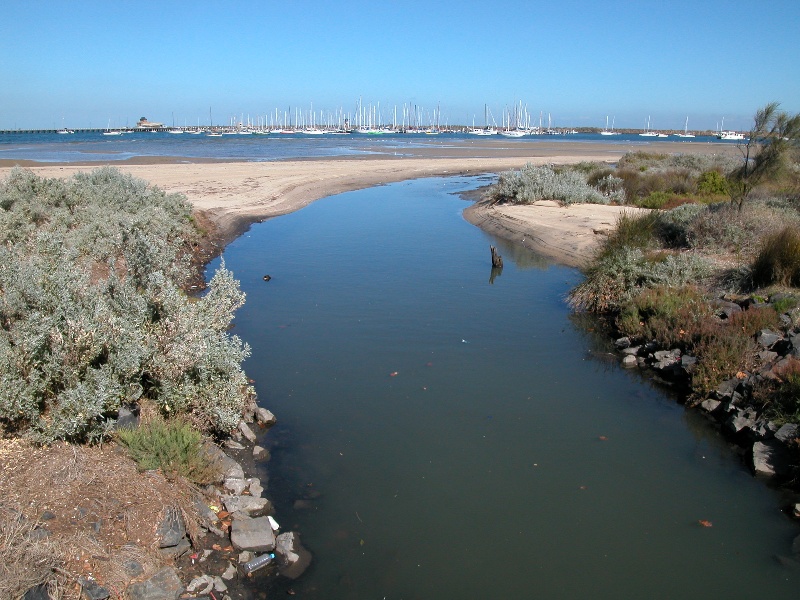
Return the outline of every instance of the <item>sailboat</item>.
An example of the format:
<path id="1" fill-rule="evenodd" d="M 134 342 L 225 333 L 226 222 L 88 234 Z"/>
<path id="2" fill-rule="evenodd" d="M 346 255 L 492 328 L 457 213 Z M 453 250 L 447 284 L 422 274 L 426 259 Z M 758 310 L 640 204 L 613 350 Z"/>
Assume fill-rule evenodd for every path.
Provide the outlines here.
<path id="1" fill-rule="evenodd" d="M 485 127 L 482 129 L 475 129 L 473 121 L 473 129 L 469 131 L 470 134 L 475 135 L 487 136 L 496 134 L 497 130 L 488 126 L 488 105 L 485 104 Z"/>
<path id="2" fill-rule="evenodd" d="M 211 111 L 211 107 L 209 110 L 210 123 L 210 127 L 207 136 L 212 137 L 222 137 L 222 133 L 214 130 L 213 125 L 213 120 Z"/>
<path id="3" fill-rule="evenodd" d="M 695 136 L 694 134 L 688 133 L 688 115 L 686 118 L 685 124 L 684 133 L 680 133 L 676 134 L 678 136 L 676 137 L 687 138 L 694 138 Z"/>
<path id="4" fill-rule="evenodd" d="M 637 135 L 644 137 L 657 137 L 658 133 L 650 130 L 650 116 L 648 116 L 647 123 L 645 131 Z"/>
<path id="5" fill-rule="evenodd" d="M 600 132 L 601 135 L 609 136 L 614 135 L 619 135 L 619 132 L 614 131 L 614 122 L 615 118 L 615 116 L 613 121 L 612 119 L 612 125 L 610 130 L 608 124 L 609 117 L 607 115 L 606 121 L 606 125 L 605 129 Z"/>
<path id="6" fill-rule="evenodd" d="M 111 130 L 110 125 L 110 118 L 108 124 L 108 125 L 106 130 L 102 134 L 106 136 L 111 136 L 122 135 L 122 132 L 118 130 Z"/>

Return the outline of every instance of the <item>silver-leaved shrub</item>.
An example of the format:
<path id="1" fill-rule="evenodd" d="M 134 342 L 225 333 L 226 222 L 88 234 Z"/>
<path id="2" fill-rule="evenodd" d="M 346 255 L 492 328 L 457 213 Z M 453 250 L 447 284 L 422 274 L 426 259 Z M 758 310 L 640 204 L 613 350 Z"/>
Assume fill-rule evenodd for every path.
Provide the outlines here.
<path id="1" fill-rule="evenodd" d="M 206 431 L 229 431 L 237 425 L 246 401 L 254 394 L 240 365 L 250 352 L 246 344 L 228 333 L 235 311 L 244 303 L 244 294 L 223 263 L 211 281 L 208 292 L 198 299 L 187 296 L 180 287 L 189 274 L 184 250 L 195 235 L 189 204 L 180 195 L 170 195 L 113 169 L 105 168 L 64 180 L 41 178 L 18 168 L 0 185 L 0 426 L 4 433 L 26 434 L 45 444 L 57 440 L 100 440 L 108 433 L 121 405 L 148 402 L 168 414 L 183 415 Z"/>

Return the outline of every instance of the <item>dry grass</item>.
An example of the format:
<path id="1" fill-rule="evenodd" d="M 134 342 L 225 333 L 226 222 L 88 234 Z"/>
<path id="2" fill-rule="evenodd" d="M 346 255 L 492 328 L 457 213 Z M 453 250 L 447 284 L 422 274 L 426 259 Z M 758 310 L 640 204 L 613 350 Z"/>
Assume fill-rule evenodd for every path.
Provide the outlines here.
<path id="1" fill-rule="evenodd" d="M 142 565 L 146 577 L 164 563 L 157 551 L 156 531 L 164 507 L 177 505 L 188 519 L 191 533 L 195 515 L 192 500 L 194 488 L 179 481 L 169 481 L 159 472 L 140 472 L 122 449 L 113 444 L 95 448 L 60 443 L 44 448 L 18 440 L 0 440 L 0 487 L 3 491 L 2 505 L 7 515 L 22 514 L 26 527 L 38 524 L 51 533 L 45 540 L 23 546 L 19 559 L 23 563 L 15 567 L 16 578 L 25 585 L 51 579 L 59 581 L 57 598 L 77 599 L 81 593 L 76 578 L 90 576 L 112 592 L 112 597 L 118 597 L 132 580 L 123 567 L 126 560 L 133 559 Z M 3 528 L 14 534 L 14 520 L 3 516 Z M 47 511 L 56 516 L 43 522 L 40 518 Z M 15 598 L 0 587 L 0 598 Z"/>

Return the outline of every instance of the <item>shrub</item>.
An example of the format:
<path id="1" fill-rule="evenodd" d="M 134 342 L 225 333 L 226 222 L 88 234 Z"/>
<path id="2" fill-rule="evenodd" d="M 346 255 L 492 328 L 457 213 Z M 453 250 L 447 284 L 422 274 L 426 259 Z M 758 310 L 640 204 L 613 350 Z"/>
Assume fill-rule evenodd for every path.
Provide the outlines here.
<path id="1" fill-rule="evenodd" d="M 7 236 L 0 248 L 0 427 L 5 432 L 26 434 L 45 444 L 55 440 L 92 441 L 106 437 L 121 404 L 149 401 L 166 412 L 183 414 L 204 431 L 223 432 L 235 428 L 248 397 L 254 393 L 240 367 L 250 348 L 227 332 L 235 311 L 245 299 L 231 273 L 222 266 L 212 280 L 208 293 L 199 300 L 189 298 L 179 287 L 189 271 L 181 258 L 186 242 L 192 235 L 185 199 L 164 194 L 146 184 L 107 168 L 66 181 L 41 179 L 18 169 L 0 187 L 0 235 Z M 46 207 L 47 218 L 35 225 L 20 217 L 28 206 Z"/>
<path id="2" fill-rule="evenodd" d="M 493 187 L 489 195 L 495 202 L 509 202 L 517 204 L 527 204 L 540 200 L 555 200 L 565 204 L 589 202 L 607 204 L 610 200 L 594 188 L 587 184 L 584 175 L 574 170 L 566 170 L 558 172 L 548 166 L 535 166 L 529 163 L 519 171 L 512 171 L 501 173 L 498 182 Z"/>
<path id="3" fill-rule="evenodd" d="M 707 298 L 695 286 L 687 285 L 679 287 L 658 286 L 644 290 L 622 307 L 617 322 L 620 331 L 627 335 L 644 340 L 655 340 L 664 348 L 691 348 L 697 341 L 703 328 L 704 321 L 713 317 L 713 312 Z"/>
<path id="4" fill-rule="evenodd" d="M 712 195 L 727 195 L 729 190 L 728 182 L 724 176 L 718 171 L 713 170 L 703 172 L 699 177 L 697 181 L 697 192 L 701 194 Z"/>
<path id="5" fill-rule="evenodd" d="M 672 198 L 672 194 L 664 191 L 655 191 L 650 193 L 647 197 L 636 199 L 633 203 L 638 207 L 652 209 L 660 209 Z"/>
<path id="6" fill-rule="evenodd" d="M 767 417 L 779 424 L 790 423 L 800 423 L 800 360 L 790 357 L 784 367 L 778 371 L 779 380 L 765 379 L 759 387 L 754 390 L 754 395 L 763 407 Z"/>
<path id="7" fill-rule="evenodd" d="M 22 598 L 30 588 L 42 584 L 48 584 L 52 587 L 57 587 L 55 570 L 63 566 L 62 559 L 63 548 L 47 536 L 35 535 L 44 531 L 36 531 L 37 523 L 25 519 L 22 515 L 0 507 L 0 597 L 11 599 Z"/>
<path id="8" fill-rule="evenodd" d="M 569 301 L 573 307 L 598 312 L 616 312 L 643 289 L 659 286 L 681 286 L 695 282 L 707 273 L 708 268 L 705 262 L 694 256 L 683 254 L 647 254 L 640 249 L 624 246 L 612 252 L 605 252 L 587 268 L 585 280 L 571 291 Z"/>
<path id="9" fill-rule="evenodd" d="M 201 434 L 187 422 L 179 420 L 166 421 L 156 418 L 135 429 L 119 429 L 119 440 L 127 449 L 131 457 L 143 471 L 160 469 L 166 476 L 173 478 L 179 476 L 199 484 L 205 484 L 215 481 L 219 473 L 219 467 L 210 461 L 207 454 L 203 451 Z"/>
<path id="10" fill-rule="evenodd" d="M 785 227 L 781 231 L 765 238 L 762 243 L 761 248 L 752 266 L 752 276 L 754 285 L 760 287 L 777 284 L 788 286 L 800 286 L 800 227 L 795 225 Z"/>

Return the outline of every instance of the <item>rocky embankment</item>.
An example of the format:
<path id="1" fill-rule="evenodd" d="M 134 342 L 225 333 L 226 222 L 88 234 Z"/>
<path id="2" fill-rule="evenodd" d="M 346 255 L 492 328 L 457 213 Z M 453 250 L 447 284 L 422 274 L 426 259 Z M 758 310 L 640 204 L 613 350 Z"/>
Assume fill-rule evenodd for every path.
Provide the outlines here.
<path id="1" fill-rule="evenodd" d="M 691 399 L 689 405 L 698 407 L 717 423 L 728 436 L 747 451 L 750 466 L 756 476 L 771 480 L 777 484 L 787 484 L 798 465 L 793 464 L 792 455 L 797 456 L 800 427 L 792 423 L 778 425 L 755 407 L 753 391 L 766 380 L 781 380 L 792 360 L 800 360 L 800 327 L 797 323 L 800 311 L 796 309 L 780 315 L 781 328 L 760 330 L 753 340 L 757 348 L 752 370 L 738 372 L 734 377 L 723 382 L 706 397 Z M 653 342 L 636 345 L 627 336 L 615 340 L 615 345 L 622 355 L 622 367 L 650 369 L 661 379 L 668 383 L 688 386 L 698 358 L 683 353 L 677 348 L 661 348 Z M 720 299 L 716 304 L 718 317 L 724 320 L 743 310 L 758 310 L 759 306 L 749 299 L 741 302 Z"/>
<path id="2" fill-rule="evenodd" d="M 203 490 L 204 496 L 195 500 L 198 530 L 193 537 L 179 511 L 168 510 L 158 529 L 161 551 L 179 560 L 178 567 L 166 567 L 151 577 L 127 588 L 130 600 L 151 600 L 171 598 L 226 598 L 231 581 L 251 576 L 257 571 L 266 571 L 270 574 L 295 579 L 303 573 L 311 562 L 311 554 L 302 546 L 298 532 L 283 532 L 273 515 L 272 503 L 263 496 L 264 489 L 259 478 L 248 477 L 242 464 L 231 456 L 234 452 L 243 453 L 250 451 L 255 460 L 262 459 L 268 452 L 256 444 L 257 438 L 249 423 L 257 422 L 260 427 L 271 427 L 276 419 L 267 409 L 254 407 L 239 424 L 238 432 L 223 444 L 226 450 L 210 442 L 205 446 L 208 456 L 219 468 L 219 481 Z M 192 538 L 197 538 L 198 543 L 192 544 Z"/>

